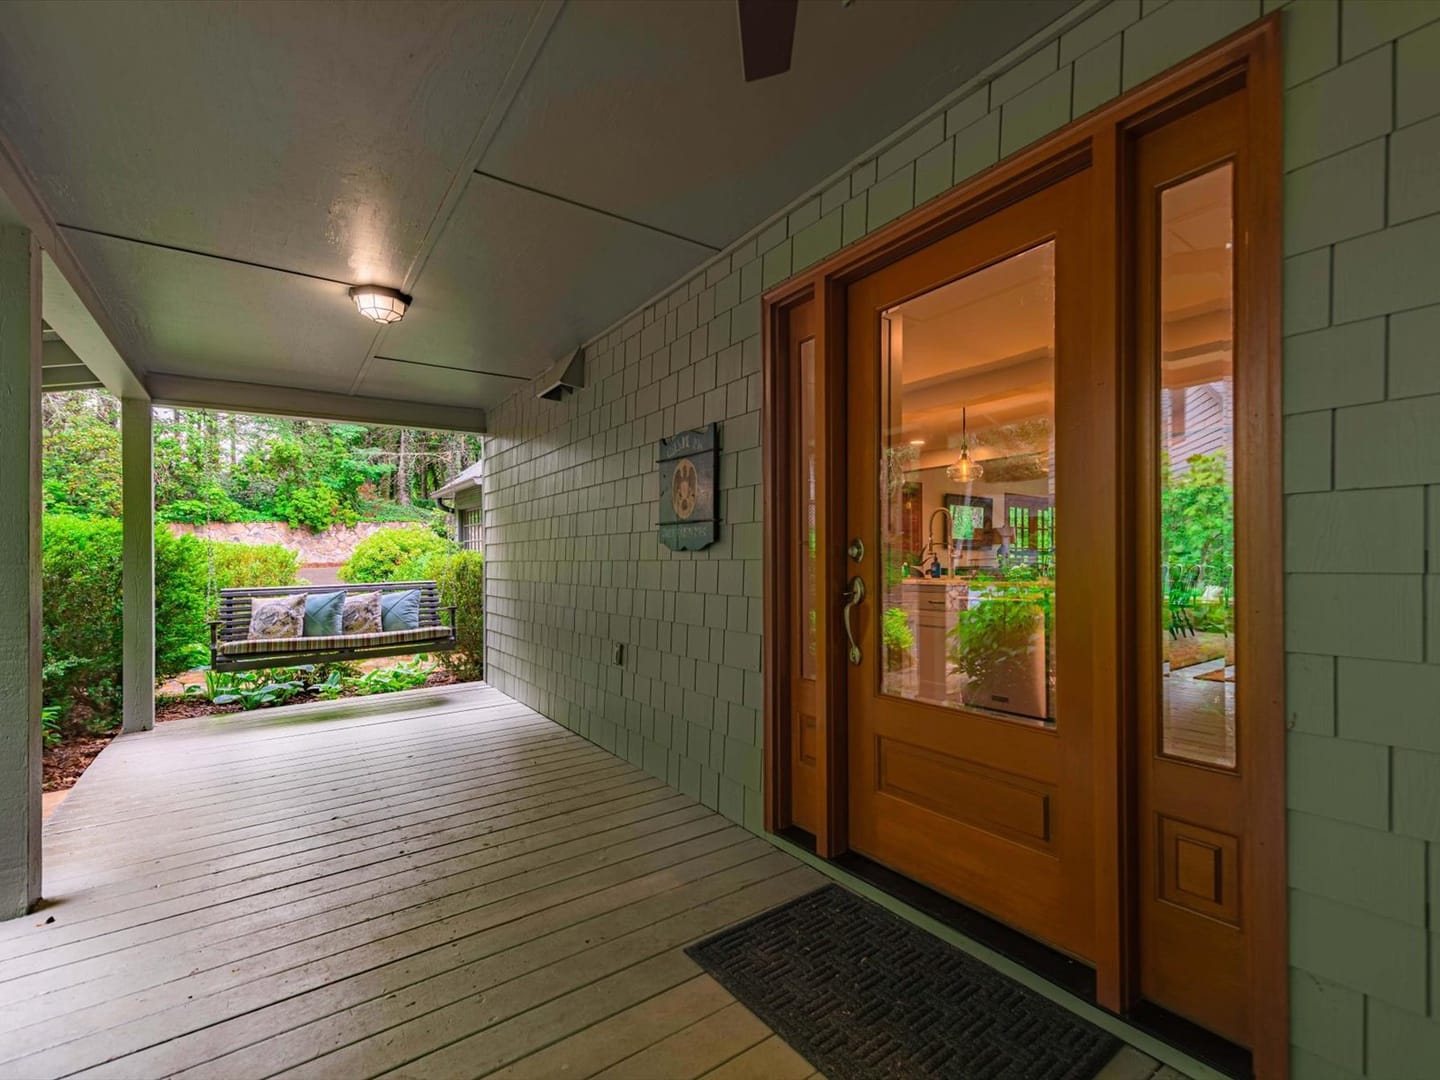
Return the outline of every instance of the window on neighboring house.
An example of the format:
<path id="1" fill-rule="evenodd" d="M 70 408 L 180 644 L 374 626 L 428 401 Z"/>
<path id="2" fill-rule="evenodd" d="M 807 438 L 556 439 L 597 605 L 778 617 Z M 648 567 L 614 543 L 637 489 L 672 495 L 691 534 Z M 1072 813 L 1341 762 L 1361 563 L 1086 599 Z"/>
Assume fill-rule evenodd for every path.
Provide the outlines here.
<path id="1" fill-rule="evenodd" d="M 459 511 L 460 535 L 460 543 L 465 550 L 482 551 L 483 531 L 482 512 L 479 508 L 473 509 L 463 509 Z"/>

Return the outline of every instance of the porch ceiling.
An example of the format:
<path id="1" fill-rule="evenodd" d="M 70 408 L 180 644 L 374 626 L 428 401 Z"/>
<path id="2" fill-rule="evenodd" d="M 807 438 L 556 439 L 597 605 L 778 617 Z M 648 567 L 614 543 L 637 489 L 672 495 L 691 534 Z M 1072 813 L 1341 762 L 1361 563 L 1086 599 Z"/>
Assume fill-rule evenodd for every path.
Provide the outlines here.
<path id="1" fill-rule="evenodd" d="M 276 386 L 389 401 L 483 409 L 844 164 L 1073 5 L 1076 0 L 936 4 L 922 0 L 801 4 L 792 72 L 749 85 L 741 77 L 733 2 L 726 0 L 665 4 L 509 0 L 487 3 L 10 3 L 0 34 L 0 126 L 103 306 L 120 352 L 143 373 Z M 403 287 L 416 298 L 405 322 L 379 331 L 353 312 L 345 287 L 366 281 Z"/>

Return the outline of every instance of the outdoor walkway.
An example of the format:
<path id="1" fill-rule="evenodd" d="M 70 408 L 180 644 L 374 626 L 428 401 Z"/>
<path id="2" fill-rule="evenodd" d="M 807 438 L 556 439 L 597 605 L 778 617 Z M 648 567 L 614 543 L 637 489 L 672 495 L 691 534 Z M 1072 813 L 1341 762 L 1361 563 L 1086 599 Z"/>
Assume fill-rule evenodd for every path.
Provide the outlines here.
<path id="1" fill-rule="evenodd" d="M 155 732 L 119 738 L 106 749 L 46 826 L 46 909 L 0 926 L 0 1077 L 312 1077 L 762 1077 L 780 1080 L 812 1076 L 811 1067 L 682 954 L 682 945 L 818 886 L 821 877 L 766 842 L 492 689 L 480 686 L 164 723 Z"/>

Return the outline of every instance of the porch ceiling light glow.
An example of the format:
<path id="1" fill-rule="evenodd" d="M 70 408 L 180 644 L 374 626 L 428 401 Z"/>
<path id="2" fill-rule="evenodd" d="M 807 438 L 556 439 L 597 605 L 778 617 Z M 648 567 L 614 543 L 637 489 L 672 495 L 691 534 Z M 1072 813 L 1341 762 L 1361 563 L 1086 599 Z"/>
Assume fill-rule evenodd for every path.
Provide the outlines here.
<path id="1" fill-rule="evenodd" d="M 376 285 L 363 285 L 350 288 L 349 294 L 361 315 L 381 324 L 390 324 L 398 322 L 403 318 L 411 301 L 410 297 L 395 289 Z"/>

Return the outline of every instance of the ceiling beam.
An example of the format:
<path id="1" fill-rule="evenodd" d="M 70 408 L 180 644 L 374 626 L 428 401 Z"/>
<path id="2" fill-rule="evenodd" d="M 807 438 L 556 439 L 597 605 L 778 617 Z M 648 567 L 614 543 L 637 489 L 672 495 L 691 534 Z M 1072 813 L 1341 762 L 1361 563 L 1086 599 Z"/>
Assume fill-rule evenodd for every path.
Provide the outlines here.
<path id="1" fill-rule="evenodd" d="M 480 169 L 475 169 L 475 175 L 525 192 L 649 231 L 699 247 L 716 255 L 723 249 L 719 246 L 688 236 L 594 205 L 579 201 Z"/>
<path id="2" fill-rule="evenodd" d="M 123 357 L 114 343 L 119 340 L 112 318 L 39 195 L 37 187 L 6 136 L 0 132 L 0 191 L 22 221 L 37 237 L 42 248 L 43 310 L 44 320 L 59 333 L 106 388 L 119 397 L 145 398 L 144 369 L 132 358 Z"/>
<path id="3" fill-rule="evenodd" d="M 279 415 L 326 421 L 465 432 L 483 434 L 485 430 L 485 413 L 480 409 L 402 401 L 152 372 L 148 377 L 150 399 L 158 405 L 266 415 Z"/>
<path id="4" fill-rule="evenodd" d="M 103 385 L 82 365 L 48 367 L 42 370 L 42 390 L 48 392 L 99 388 Z"/>

